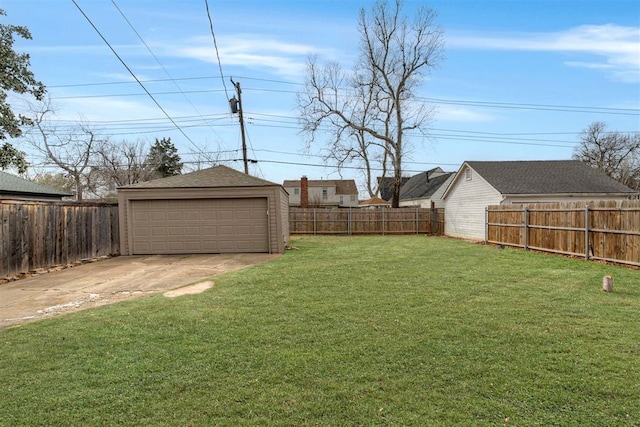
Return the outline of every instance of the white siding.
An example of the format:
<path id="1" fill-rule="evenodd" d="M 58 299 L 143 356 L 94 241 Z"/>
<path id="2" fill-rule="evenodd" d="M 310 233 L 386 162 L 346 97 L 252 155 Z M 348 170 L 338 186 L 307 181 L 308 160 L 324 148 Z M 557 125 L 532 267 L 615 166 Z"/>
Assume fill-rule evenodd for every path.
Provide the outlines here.
<path id="1" fill-rule="evenodd" d="M 328 182 L 326 186 L 318 186 L 315 184 L 308 187 L 308 201 L 310 206 L 324 206 L 357 207 L 359 206 L 359 201 L 357 195 L 345 194 L 337 194 L 335 185 Z M 300 191 L 300 187 L 285 187 L 285 189 L 289 194 L 289 206 L 300 206 L 301 198 Z M 327 188 L 327 199 L 323 198 L 323 188 Z M 340 197 L 343 196 L 343 203 L 340 203 Z M 296 189 L 298 189 L 298 194 L 294 194 Z M 350 200 L 353 195 L 354 200 Z"/>
<path id="2" fill-rule="evenodd" d="M 435 208 L 444 208 L 445 203 L 442 197 L 447 188 L 456 175 L 452 174 L 429 198 L 421 198 L 400 200 L 399 207 L 410 207 L 431 208 L 431 202 L 433 201 Z M 441 173 L 437 173 L 435 176 L 443 175 Z"/>
<path id="3" fill-rule="evenodd" d="M 429 198 L 422 198 L 418 199 L 409 199 L 401 200 L 399 203 L 399 207 L 412 207 L 427 208 L 431 208 L 431 199 Z"/>
<path id="4" fill-rule="evenodd" d="M 456 174 L 453 174 L 432 194 L 431 199 L 434 202 L 435 208 L 445 208 L 445 202 L 443 198 L 442 198 L 446 190 L 450 184 L 455 178 Z"/>
<path id="5" fill-rule="evenodd" d="M 459 172 L 454 180 L 445 200 L 445 234 L 455 237 L 474 240 L 485 240 L 485 211 L 487 206 L 501 204 L 502 196 L 479 175 L 471 169 L 471 180 L 466 180 L 468 166 L 466 164 Z"/>

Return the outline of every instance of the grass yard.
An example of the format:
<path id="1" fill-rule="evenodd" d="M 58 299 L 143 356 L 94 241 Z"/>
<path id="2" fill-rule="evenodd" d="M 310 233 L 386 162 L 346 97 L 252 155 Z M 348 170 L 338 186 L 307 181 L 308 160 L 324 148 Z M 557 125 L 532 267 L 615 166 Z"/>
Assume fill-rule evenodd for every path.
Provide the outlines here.
<path id="1" fill-rule="evenodd" d="M 169 299 L 157 296 L 133 300 L 0 331 L 0 426 L 105 426 L 109 425 L 224 426 L 261 425 L 300 426 L 362 426 L 381 425 L 414 426 L 640 426 L 640 271 L 435 237 L 414 236 L 316 237 L 297 237 L 291 243 L 299 248 L 272 262 L 215 278 L 215 287 L 202 294 Z M 606 273 L 614 276 L 614 293 L 601 292 L 601 280 Z"/>

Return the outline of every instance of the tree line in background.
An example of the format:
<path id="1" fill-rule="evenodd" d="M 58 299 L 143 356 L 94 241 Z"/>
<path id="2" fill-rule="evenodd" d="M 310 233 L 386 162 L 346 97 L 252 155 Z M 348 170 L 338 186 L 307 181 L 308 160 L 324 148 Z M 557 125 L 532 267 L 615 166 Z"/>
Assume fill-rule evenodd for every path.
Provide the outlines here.
<path id="1" fill-rule="evenodd" d="M 0 24 L 0 143 L 0 169 L 14 168 L 21 175 L 27 175 L 28 164 L 25 153 L 14 146 L 7 138 L 21 138 L 43 156 L 42 166 L 55 166 L 61 172 L 53 173 L 39 173 L 30 177 L 33 181 L 74 194 L 77 200 L 83 200 L 86 194 L 93 198 L 115 199 L 116 188 L 152 179 L 176 175 L 181 173 L 183 165 L 176 148 L 169 138 L 156 139 L 150 147 L 143 141 L 125 141 L 115 142 L 100 136 L 86 124 L 80 123 L 75 126 L 60 130 L 48 120 L 55 112 L 46 96 L 45 85 L 36 79 L 30 68 L 30 58 L 28 54 L 15 52 L 13 46 L 16 37 L 32 39 L 29 29 L 22 26 Z M 32 96 L 39 104 L 33 104 L 29 115 L 15 114 L 7 98 L 9 93 Z M 0 16 L 6 16 L 4 10 L 0 9 Z"/>
<path id="2" fill-rule="evenodd" d="M 338 169 L 353 162 L 359 163 L 364 175 L 366 188 L 371 198 L 378 193 L 376 175 L 391 176 L 394 182 L 392 206 L 398 207 L 404 155 L 411 150 L 404 138 L 406 131 L 419 130 L 426 136 L 433 109 L 417 100 L 416 91 L 430 70 L 443 58 L 443 31 L 435 22 L 436 14 L 433 10 L 422 6 L 412 13 L 404 14 L 402 0 L 379 0 L 368 13 L 362 8 L 358 22 L 360 33 L 360 55 L 350 72 L 344 72 L 338 63 L 319 64 L 314 56 L 309 58 L 304 89 L 297 96 L 299 112 L 308 149 L 322 135 L 326 149 L 326 160 L 335 163 Z M 43 158 L 39 165 L 56 168 L 59 172 L 38 173 L 30 177 L 36 182 L 73 193 L 79 201 L 85 198 L 114 199 L 117 187 L 182 173 L 183 164 L 176 148 L 169 138 L 158 139 L 151 145 L 144 141 L 114 141 L 102 136 L 85 123 L 58 129 L 50 118 L 55 112 L 47 99 L 45 86 L 31 73 L 29 55 L 15 52 L 13 46 L 15 37 L 32 39 L 27 27 L 0 24 L 0 169 L 14 168 L 21 175 L 29 177 L 27 156 L 6 139 L 19 138 L 31 145 Z M 605 123 L 595 122 L 583 131 L 573 157 L 587 163 L 635 190 L 640 191 L 640 134 L 607 131 Z M 15 114 L 7 98 L 10 93 L 34 98 L 38 104 L 32 104 L 30 115 Z M 214 165 L 220 161 L 219 155 L 203 159 Z M 0 8 L 0 17 L 6 14 Z"/>
<path id="3" fill-rule="evenodd" d="M 602 171 L 610 177 L 635 190 L 640 192 L 640 133 L 626 133 L 615 131 L 608 131 L 605 122 L 594 122 L 589 127 L 582 131 L 579 144 L 574 151 L 573 158 L 584 162 Z"/>
<path id="4" fill-rule="evenodd" d="M 46 129 L 42 138 L 33 140 L 45 154 L 46 158 L 44 165 L 53 167 L 64 172 L 41 172 L 30 177 L 32 181 L 68 192 L 74 195 L 76 200 L 95 199 L 114 202 L 117 198 L 117 187 L 129 185 L 160 178 L 182 174 L 183 165 L 175 147 L 169 138 L 155 139 L 154 143 L 150 145 L 145 141 L 140 140 L 132 141 L 123 140 L 116 142 L 106 139 L 97 138 L 94 132 L 88 128 L 78 128 L 83 132 L 80 139 L 58 145 L 56 142 L 61 138 L 68 141 L 69 136 L 50 135 Z"/>
<path id="5" fill-rule="evenodd" d="M 35 182 L 51 181 L 64 184 L 64 190 L 74 193 L 76 200 L 82 200 L 87 197 L 113 201 L 117 196 L 117 187 L 129 185 L 153 179 L 176 175 L 181 173 L 183 165 L 175 147 L 169 138 L 156 139 L 150 147 L 143 141 L 130 141 L 124 140 L 116 142 L 98 135 L 88 124 L 80 123 L 60 129 L 48 119 L 54 112 L 48 101 L 32 109 L 33 127 L 25 132 L 24 139 L 45 159 L 42 165 L 56 167 L 63 172 L 56 174 L 40 174 L 35 177 Z"/>

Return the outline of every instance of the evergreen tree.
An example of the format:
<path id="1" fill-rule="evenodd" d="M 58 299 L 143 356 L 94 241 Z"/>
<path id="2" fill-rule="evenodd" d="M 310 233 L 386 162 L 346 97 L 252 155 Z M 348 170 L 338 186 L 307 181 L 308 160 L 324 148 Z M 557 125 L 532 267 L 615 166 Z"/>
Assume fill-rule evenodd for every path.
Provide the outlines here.
<path id="1" fill-rule="evenodd" d="M 155 142 L 151 147 L 147 159 L 147 164 L 153 168 L 158 177 L 166 177 L 180 175 L 182 171 L 183 164 L 175 146 L 172 142 L 170 138 L 157 139 L 156 137 Z"/>

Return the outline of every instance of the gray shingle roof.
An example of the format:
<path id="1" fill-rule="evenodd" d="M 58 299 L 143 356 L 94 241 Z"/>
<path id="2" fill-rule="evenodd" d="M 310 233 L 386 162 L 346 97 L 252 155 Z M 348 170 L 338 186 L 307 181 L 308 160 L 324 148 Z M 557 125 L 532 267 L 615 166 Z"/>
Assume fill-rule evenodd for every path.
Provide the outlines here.
<path id="1" fill-rule="evenodd" d="M 609 177 L 600 171 L 580 161 L 574 160 L 559 160 L 557 161 L 467 161 L 466 163 L 498 191 L 502 194 L 548 194 L 597 193 L 635 193 L 633 190 Z"/>
<path id="2" fill-rule="evenodd" d="M 41 185 L 7 173 L 0 171 L 0 193 L 22 194 L 35 195 L 60 196 L 60 197 L 69 196 L 72 194 L 66 192 L 60 191 L 47 186 Z"/>
<path id="3" fill-rule="evenodd" d="M 441 187 L 453 173 L 447 173 L 433 177 L 429 177 L 429 171 L 412 176 L 402 187 L 400 193 L 400 200 L 423 198 L 429 197 Z"/>
<path id="4" fill-rule="evenodd" d="M 392 199 L 393 195 L 394 177 L 377 177 L 378 184 L 380 196 L 382 199 L 390 201 Z M 411 178 L 409 177 L 401 177 L 401 187 Z"/>
<path id="5" fill-rule="evenodd" d="M 233 187 L 241 187 L 280 186 L 278 184 L 248 175 L 223 165 L 213 167 L 180 175 L 152 180 L 118 188 L 124 189 L 163 188 L 210 188 Z"/>

